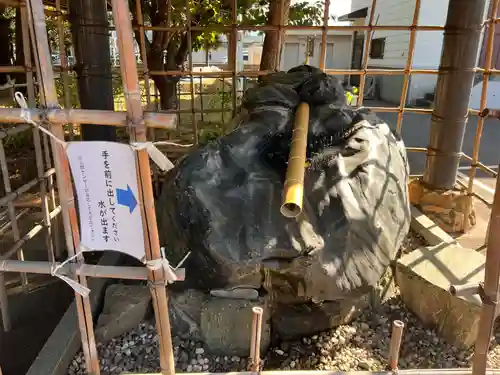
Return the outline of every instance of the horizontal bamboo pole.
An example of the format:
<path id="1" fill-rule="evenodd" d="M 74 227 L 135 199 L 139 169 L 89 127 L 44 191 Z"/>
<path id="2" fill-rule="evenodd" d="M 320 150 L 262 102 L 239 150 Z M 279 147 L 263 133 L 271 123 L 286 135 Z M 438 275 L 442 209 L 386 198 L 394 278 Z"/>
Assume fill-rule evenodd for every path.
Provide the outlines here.
<path id="1" fill-rule="evenodd" d="M 45 228 L 46 228 L 45 224 L 37 224 L 25 235 L 18 240 L 8 251 L 0 255 L 0 260 L 6 260 L 10 258 L 14 254 L 24 245 L 33 238 Z M 50 220 L 54 219 L 61 211 L 61 206 L 57 206 L 49 215 Z"/>
<path id="2" fill-rule="evenodd" d="M 0 140 L 13 136 L 24 131 L 32 128 L 32 125 L 22 124 L 21 125 L 4 129 L 0 129 Z"/>
<path id="3" fill-rule="evenodd" d="M 404 69 L 383 69 L 367 68 L 366 70 L 352 69 L 326 69 L 325 72 L 331 75 L 391 75 L 420 74 L 437 75 L 439 70 L 411 69 L 407 71 Z M 234 72 L 227 70 L 215 72 L 192 71 L 188 70 L 183 71 L 161 70 L 146 71 L 150 76 L 169 76 L 192 77 L 219 78 L 229 78 L 233 76 Z M 274 71 L 255 71 L 246 70 L 235 73 L 237 77 L 246 77 L 248 78 L 257 77 L 274 73 Z M 145 69 L 139 66 L 139 72 L 146 73 Z"/>
<path id="4" fill-rule="evenodd" d="M 378 30 L 383 31 L 409 31 L 414 28 L 417 31 L 443 31 L 445 26 L 429 25 L 419 25 L 417 26 L 405 25 L 331 25 L 325 26 L 291 25 L 234 25 L 234 27 L 230 25 L 213 24 L 206 26 L 190 26 L 191 31 L 215 31 L 228 33 L 235 29 L 238 31 L 268 31 L 289 30 L 312 31 L 318 31 L 320 34 L 323 30 L 332 31 L 374 31 Z M 157 31 L 176 32 L 187 31 L 188 26 L 162 26 L 140 25 L 134 25 L 133 29 L 137 31 L 141 28 L 150 31 Z M 108 30 L 115 30 L 115 27 L 109 25 Z"/>
<path id="5" fill-rule="evenodd" d="M 476 167 L 480 169 L 493 177 L 497 177 L 498 173 L 484 164 L 478 161 L 476 163 Z M 462 153 L 462 155 L 461 156 L 470 161 L 473 161 L 473 158 L 470 156 L 466 154 Z"/>
<path id="6" fill-rule="evenodd" d="M 122 279 L 133 280 L 148 280 L 148 269 L 145 267 L 119 266 L 111 266 L 83 264 L 79 265 L 73 264 L 66 264 L 61 267 L 61 274 L 70 274 L 74 271 L 77 275 L 96 278 Z M 38 261 L 22 261 L 5 259 L 0 261 L 0 272 L 24 273 L 41 274 L 51 274 L 52 270 L 54 266 L 60 266 L 59 262 L 52 264 L 48 262 Z M 174 272 L 180 281 L 184 280 L 185 276 L 185 269 L 177 269 Z"/>
<path id="7" fill-rule="evenodd" d="M 35 186 L 42 181 L 42 178 L 36 178 L 23 185 L 10 193 L 5 195 L 4 197 L 0 198 L 0 207 L 7 205 L 7 204 L 16 199 L 26 192 L 33 188 Z M 46 172 L 43 178 L 47 178 L 55 173 L 55 169 L 53 168 Z"/>
<path id="8" fill-rule="evenodd" d="M 25 121 L 21 115 L 28 112 L 34 122 L 41 122 L 43 114 L 47 114 L 47 120 L 55 124 L 64 124 L 68 123 L 85 124 L 94 124 L 116 126 L 128 126 L 127 113 L 119 111 L 96 110 L 80 109 L 56 109 L 44 110 L 33 108 L 24 110 L 25 112 L 19 108 L 0 108 L 0 123 L 24 123 Z M 148 127 L 167 129 L 175 129 L 176 120 L 176 116 L 170 113 L 163 113 L 145 112 L 144 117 L 144 121 Z"/>
<path id="9" fill-rule="evenodd" d="M 406 70 L 404 69 L 372 69 L 368 68 L 366 71 L 362 70 L 340 69 L 327 69 L 323 70 L 328 74 L 333 75 L 385 75 L 393 76 L 394 75 L 417 74 L 421 74 L 436 75 L 440 72 L 437 70 L 413 69 Z"/>
<path id="10" fill-rule="evenodd" d="M 295 371 L 262 371 L 257 374 L 262 375 L 282 375 L 286 374 L 291 375 L 394 375 L 394 371 L 380 371 L 376 372 L 362 371 L 349 371 L 345 372 L 339 371 L 302 370 L 301 370 Z M 398 374 L 405 375 L 471 375 L 473 370 L 469 368 L 445 369 L 439 368 L 441 369 L 412 369 L 398 370 Z M 256 375 L 256 372 L 246 371 L 240 372 L 232 372 L 218 373 L 214 372 L 194 373 L 189 373 L 189 375 Z M 500 375 L 500 369 L 487 369 L 485 375 Z M 122 375 L 147 375 L 143 373 L 134 373 L 126 372 Z M 154 374 L 147 374 L 150 375 L 162 375 L 159 373 Z M 180 375 L 181 373 L 176 374 Z"/>
<path id="11" fill-rule="evenodd" d="M 0 228 L 0 236 L 4 235 L 12 226 L 12 221 L 9 220 L 6 224 L 1 227 Z M 25 208 L 16 215 L 15 219 L 18 220 L 22 218 L 24 216 L 29 212 L 30 212 L 31 208 Z"/>

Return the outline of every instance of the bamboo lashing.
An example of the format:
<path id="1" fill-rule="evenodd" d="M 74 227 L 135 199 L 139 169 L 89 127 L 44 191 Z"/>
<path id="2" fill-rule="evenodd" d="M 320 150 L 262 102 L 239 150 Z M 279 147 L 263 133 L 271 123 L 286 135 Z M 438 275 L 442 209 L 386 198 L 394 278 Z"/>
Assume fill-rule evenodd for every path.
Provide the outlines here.
<path id="1" fill-rule="evenodd" d="M 283 202 L 280 211 L 282 215 L 288 218 L 295 218 L 302 212 L 305 168 L 306 158 L 307 140 L 310 106 L 306 103 L 300 103 L 297 108 L 294 121 L 292 137 L 290 145 L 290 151 L 284 187 Z"/>

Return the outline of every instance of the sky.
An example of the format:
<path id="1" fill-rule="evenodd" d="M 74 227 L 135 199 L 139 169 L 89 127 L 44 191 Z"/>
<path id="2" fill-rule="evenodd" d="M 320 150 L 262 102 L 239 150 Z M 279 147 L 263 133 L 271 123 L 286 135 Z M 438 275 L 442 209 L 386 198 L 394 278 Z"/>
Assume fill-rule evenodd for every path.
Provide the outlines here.
<path id="1" fill-rule="evenodd" d="M 330 12 L 329 10 L 330 16 L 335 16 L 337 17 L 351 12 L 351 0 L 330 0 Z M 318 0 L 307 0 L 308 2 L 313 3 L 317 1 Z M 300 0 L 292 0 L 292 4 L 298 1 Z M 330 24 L 334 24 L 335 22 L 330 20 Z"/>

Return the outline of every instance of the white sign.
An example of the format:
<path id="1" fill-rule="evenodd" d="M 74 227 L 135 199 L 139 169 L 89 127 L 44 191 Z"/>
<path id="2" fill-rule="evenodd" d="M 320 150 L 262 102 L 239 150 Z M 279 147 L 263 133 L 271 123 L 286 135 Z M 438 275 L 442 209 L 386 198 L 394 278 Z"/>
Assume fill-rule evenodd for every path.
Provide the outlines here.
<path id="1" fill-rule="evenodd" d="M 77 194 L 81 233 L 81 244 L 90 250 L 115 250 L 132 256 L 137 259 L 143 261 L 145 257 L 144 235 L 141 214 L 138 199 L 138 185 L 137 181 L 135 152 L 129 145 L 111 142 L 93 141 L 95 142 L 68 142 L 67 153 Z"/>

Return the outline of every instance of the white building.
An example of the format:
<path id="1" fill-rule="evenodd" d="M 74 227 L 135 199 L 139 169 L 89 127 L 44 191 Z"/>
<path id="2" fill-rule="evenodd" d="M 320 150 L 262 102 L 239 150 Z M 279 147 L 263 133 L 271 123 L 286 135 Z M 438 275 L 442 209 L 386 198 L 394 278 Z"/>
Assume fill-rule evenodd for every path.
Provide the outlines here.
<path id="1" fill-rule="evenodd" d="M 281 70 L 286 70 L 305 63 L 308 46 L 308 41 L 311 54 L 308 61 L 309 65 L 319 67 L 320 62 L 322 31 L 320 30 L 315 31 L 303 30 L 289 30 L 286 32 L 281 59 L 280 66 Z M 348 30 L 334 31 L 332 30 L 327 33 L 327 41 L 325 61 L 325 69 L 350 69 L 352 45 L 352 32 Z"/>
<path id="2" fill-rule="evenodd" d="M 409 50 L 410 32 L 405 30 L 389 31 L 378 30 L 373 33 L 368 64 L 368 68 L 391 69 L 402 69 L 406 68 Z M 443 38 L 443 31 L 417 31 L 412 69 L 439 69 Z M 415 0 L 377 0 L 373 23 L 382 26 L 390 25 L 407 26 L 412 24 L 415 8 Z M 421 0 L 421 7 L 417 25 L 434 26 L 444 26 L 446 19 L 448 7 L 448 0 Z M 376 76 L 377 89 L 381 100 L 399 104 L 401 95 L 404 76 L 400 75 L 387 76 Z M 408 92 L 407 103 L 413 104 L 417 98 L 422 98 L 426 94 L 434 92 L 437 79 L 436 75 L 415 74 L 410 77 L 410 83 Z M 350 13 L 338 19 L 351 21 L 355 24 L 367 25 L 373 0 L 352 0 Z M 355 32 L 353 54 L 352 69 L 360 69 L 362 62 L 363 48 L 365 40 L 364 32 Z"/>

